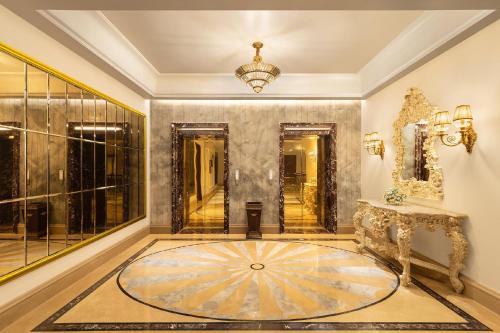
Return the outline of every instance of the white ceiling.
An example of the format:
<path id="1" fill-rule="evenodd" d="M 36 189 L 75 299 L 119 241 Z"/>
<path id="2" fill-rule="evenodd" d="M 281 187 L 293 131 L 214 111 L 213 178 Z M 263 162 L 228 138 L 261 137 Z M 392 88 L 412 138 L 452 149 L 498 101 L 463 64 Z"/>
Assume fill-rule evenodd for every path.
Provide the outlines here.
<path id="1" fill-rule="evenodd" d="M 264 61 L 278 65 L 283 73 L 356 73 L 383 48 L 420 15 L 423 11 L 103 11 L 104 14 L 110 21 L 160 73 L 231 73 L 240 65 L 249 62 L 252 58 L 254 50 L 250 45 L 257 39 L 265 43 L 262 52 Z"/>

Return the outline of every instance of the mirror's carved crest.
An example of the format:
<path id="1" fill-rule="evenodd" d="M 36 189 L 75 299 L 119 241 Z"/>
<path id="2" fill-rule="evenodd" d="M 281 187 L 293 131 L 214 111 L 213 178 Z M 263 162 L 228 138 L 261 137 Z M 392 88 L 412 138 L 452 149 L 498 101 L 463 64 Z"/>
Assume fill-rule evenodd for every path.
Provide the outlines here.
<path id="1" fill-rule="evenodd" d="M 434 126 L 433 108 L 426 98 L 418 88 L 410 88 L 407 93 L 401 110 L 399 116 L 393 124 L 393 141 L 396 149 L 395 156 L 395 168 L 392 173 L 393 185 L 409 196 L 414 197 L 428 199 L 439 200 L 443 200 L 443 179 L 442 170 L 438 164 L 438 157 L 434 147 L 434 142 L 437 137 L 437 133 L 433 130 Z M 426 162 L 426 167 L 429 171 L 429 181 L 420 181 L 415 178 L 407 179 L 403 179 L 404 157 L 405 149 L 402 140 L 402 131 L 405 126 L 410 123 L 415 123 L 422 119 L 427 119 L 429 130 L 428 136 L 424 143 L 423 148 L 425 152 Z"/>

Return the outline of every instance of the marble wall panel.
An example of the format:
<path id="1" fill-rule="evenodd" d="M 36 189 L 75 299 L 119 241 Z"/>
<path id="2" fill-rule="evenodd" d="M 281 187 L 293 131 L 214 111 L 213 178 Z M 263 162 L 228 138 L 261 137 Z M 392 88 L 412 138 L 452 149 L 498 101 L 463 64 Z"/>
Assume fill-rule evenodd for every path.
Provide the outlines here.
<path id="1" fill-rule="evenodd" d="M 171 225 L 171 142 L 170 123 L 175 122 L 225 122 L 229 123 L 230 201 L 230 225 L 246 224 L 245 202 L 256 200 L 264 202 L 262 224 L 278 225 L 279 195 L 279 162 L 278 158 L 279 146 L 279 122 L 333 122 L 337 124 L 338 132 L 337 158 L 338 210 L 338 225 L 349 225 L 356 208 L 356 201 L 360 196 L 360 160 L 361 150 L 360 117 L 361 102 L 357 101 L 241 101 L 232 100 L 211 101 L 180 101 L 154 100 L 151 104 L 151 152 L 151 220 L 154 225 Z M 237 168 L 240 173 L 240 181 L 236 184 L 234 174 Z M 273 181 L 268 180 L 269 170 L 273 170 Z"/>

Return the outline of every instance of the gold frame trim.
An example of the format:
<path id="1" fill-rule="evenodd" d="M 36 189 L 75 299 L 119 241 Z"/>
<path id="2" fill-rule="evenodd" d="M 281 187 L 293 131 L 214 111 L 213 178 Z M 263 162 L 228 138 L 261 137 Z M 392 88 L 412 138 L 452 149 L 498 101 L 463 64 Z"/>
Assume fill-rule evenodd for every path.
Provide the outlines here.
<path id="1" fill-rule="evenodd" d="M 395 167 L 392 173 L 393 185 L 409 196 L 426 199 L 437 200 L 443 200 L 444 195 L 443 190 L 443 176 L 441 167 L 438 164 L 438 157 L 434 146 L 435 140 L 438 136 L 434 129 L 434 125 L 433 108 L 419 88 L 410 88 L 405 96 L 405 100 L 398 117 L 393 124 L 393 140 L 395 147 Z M 426 153 L 426 167 L 429 171 L 429 181 L 419 181 L 414 178 L 406 179 L 401 178 L 404 166 L 404 147 L 401 138 L 401 132 L 404 126 L 412 122 L 416 122 L 422 119 L 428 120 L 429 132 L 428 137 L 425 141 L 423 147 Z"/>
<path id="2" fill-rule="evenodd" d="M 96 235 L 81 242 L 70 246 L 53 254 L 46 256 L 39 260 L 10 272 L 0 277 L 0 286 L 10 281 L 47 264 L 111 234 L 126 227 L 147 217 L 148 206 L 147 187 L 147 118 L 146 114 L 139 111 L 77 80 L 37 60 L 20 51 L 0 42 L 0 51 L 4 52 L 30 65 L 48 73 L 84 90 L 110 102 L 144 117 L 143 134 L 144 171 L 144 214 L 138 217 L 120 225 L 112 228 L 100 234 Z"/>
<path id="3" fill-rule="evenodd" d="M 26 54 L 7 45 L 1 42 L 0 43 L 0 51 L 5 52 L 26 63 L 59 78 L 88 92 L 107 100 L 112 103 L 129 110 L 137 114 L 141 115 L 145 117 L 145 114 L 99 91 L 69 76 L 31 57 Z"/>

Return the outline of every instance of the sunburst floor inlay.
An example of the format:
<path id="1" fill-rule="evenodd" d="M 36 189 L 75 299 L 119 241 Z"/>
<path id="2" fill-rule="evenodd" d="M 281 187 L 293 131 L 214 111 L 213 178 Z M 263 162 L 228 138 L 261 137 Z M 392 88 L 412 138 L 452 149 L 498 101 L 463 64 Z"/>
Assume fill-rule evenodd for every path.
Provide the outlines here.
<path id="1" fill-rule="evenodd" d="M 152 253 L 136 260 L 122 270 L 117 280 L 122 291 L 135 300 L 158 309 L 196 317 L 226 320 L 299 320 L 324 317 L 354 311 L 382 301 L 394 293 L 399 284 L 398 276 L 389 268 L 375 259 L 349 251 L 328 246 L 299 242 L 263 241 L 231 241 L 190 245 Z"/>

